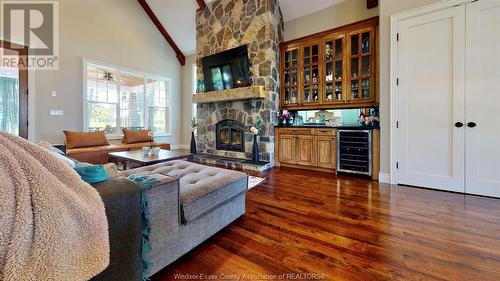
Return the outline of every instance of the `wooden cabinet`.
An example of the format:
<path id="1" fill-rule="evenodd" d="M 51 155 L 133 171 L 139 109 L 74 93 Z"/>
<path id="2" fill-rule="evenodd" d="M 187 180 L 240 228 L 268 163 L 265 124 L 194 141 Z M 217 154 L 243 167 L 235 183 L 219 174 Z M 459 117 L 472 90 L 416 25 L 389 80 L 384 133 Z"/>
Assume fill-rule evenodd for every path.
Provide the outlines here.
<path id="1" fill-rule="evenodd" d="M 279 148 L 280 146 L 279 155 L 278 153 L 279 157 L 281 163 L 295 164 L 296 162 L 295 158 L 296 152 L 295 154 L 296 142 L 296 137 L 292 135 L 280 135 L 279 138 Z"/>
<path id="2" fill-rule="evenodd" d="M 301 87 L 299 93 L 300 99 L 300 103 L 306 105 L 320 104 L 321 92 L 322 88 L 320 82 L 320 56 L 320 44 L 317 42 L 313 42 L 302 47 L 301 48 L 301 62 L 302 68 L 301 75 L 298 76 L 302 78 L 300 82 Z"/>
<path id="3" fill-rule="evenodd" d="M 345 71 L 346 67 L 345 48 L 345 34 L 335 34 L 323 41 L 324 54 L 324 58 L 322 66 L 322 71 L 324 80 L 322 86 L 325 90 L 322 99 L 322 104 L 341 104 L 345 102 L 346 98 L 346 79 Z"/>
<path id="4" fill-rule="evenodd" d="M 284 166 L 326 172 L 333 173 L 337 170 L 337 130 L 334 128 L 275 128 L 275 136 L 278 141 L 275 147 L 275 153 L 276 157 L 275 162 L 275 166 Z M 380 163 L 380 133 L 378 129 L 374 129 L 372 136 L 372 180 L 378 180 L 379 167 Z"/>
<path id="5" fill-rule="evenodd" d="M 288 48 L 282 53 L 281 72 L 281 104 L 289 106 L 296 106 L 300 104 L 298 92 L 299 82 L 298 84 L 299 74 L 298 68 L 299 64 L 299 48 Z"/>
<path id="6" fill-rule="evenodd" d="M 280 104 L 282 109 L 298 110 L 305 109 L 364 107 L 377 106 L 377 71 L 378 67 L 377 54 L 378 16 L 364 21 L 283 43 L 281 47 L 281 55 L 282 59 L 281 70 L 282 83 Z"/>
<path id="7" fill-rule="evenodd" d="M 320 167 L 330 169 L 336 169 L 336 144 L 335 137 L 323 136 L 315 136 L 315 141 L 317 153 L 316 152 L 317 166 Z"/>
<path id="8" fill-rule="evenodd" d="M 314 136 L 308 135 L 301 135 L 297 137 L 297 159 L 296 163 L 300 165 L 311 166 L 315 166 L 316 164 L 316 149 L 315 140 Z"/>
<path id="9" fill-rule="evenodd" d="M 347 36 L 347 46 L 349 57 L 347 68 L 348 77 L 347 82 L 348 86 L 347 101 L 354 103 L 369 103 L 375 101 L 374 74 L 375 66 L 374 45 L 374 38 L 375 30 L 372 26 L 355 31 L 349 32 Z"/>
<path id="10" fill-rule="evenodd" d="M 288 165 L 322 171 L 329 172 L 334 172 L 336 167 L 336 130 L 329 128 L 280 128 L 276 130 L 276 137 L 279 141 L 276 147 L 277 165 Z"/>

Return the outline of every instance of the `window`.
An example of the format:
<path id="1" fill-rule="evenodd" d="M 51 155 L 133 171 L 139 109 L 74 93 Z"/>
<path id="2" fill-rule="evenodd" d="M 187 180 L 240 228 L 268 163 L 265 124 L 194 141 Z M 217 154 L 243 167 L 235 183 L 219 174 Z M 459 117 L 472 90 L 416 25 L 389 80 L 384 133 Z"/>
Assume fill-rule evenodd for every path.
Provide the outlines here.
<path id="1" fill-rule="evenodd" d="M 197 92 L 198 83 L 197 80 L 197 68 L 196 64 L 193 64 L 192 67 L 192 88 L 193 94 L 196 94 Z M 197 118 L 197 105 L 196 103 L 192 103 L 192 118 Z"/>
<path id="2" fill-rule="evenodd" d="M 87 79 L 86 84 L 85 125 L 85 129 L 89 131 L 104 131 L 108 134 L 122 134 L 122 128 L 133 130 L 149 129 L 156 134 L 167 134 L 169 131 L 169 115 L 167 87 L 168 83 L 166 79 L 153 78 L 152 76 L 126 71 L 111 67 L 88 63 L 86 65 Z"/>

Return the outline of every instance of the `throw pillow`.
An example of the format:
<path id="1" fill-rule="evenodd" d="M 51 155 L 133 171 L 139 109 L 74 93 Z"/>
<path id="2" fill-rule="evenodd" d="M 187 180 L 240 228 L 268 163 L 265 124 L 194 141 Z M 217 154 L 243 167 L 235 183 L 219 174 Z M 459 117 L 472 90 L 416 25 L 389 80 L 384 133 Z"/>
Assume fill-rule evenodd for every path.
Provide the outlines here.
<path id="1" fill-rule="evenodd" d="M 64 155 L 64 152 L 57 148 L 51 145 L 48 141 L 44 140 L 42 140 L 42 141 L 38 143 L 38 145 L 50 151 L 55 152 L 61 155 Z"/>
<path id="2" fill-rule="evenodd" d="M 62 155 L 54 151 L 50 151 L 48 152 L 55 156 L 59 159 L 63 161 L 69 166 L 72 168 L 75 168 L 75 161 L 72 160 L 64 155 Z"/>
<path id="3" fill-rule="evenodd" d="M 90 184 L 93 184 L 108 180 L 110 178 L 109 177 L 103 165 L 94 165 L 86 163 L 79 163 L 74 167 L 75 171 L 79 174 L 83 181 L 84 181 Z"/>
<path id="4" fill-rule="evenodd" d="M 100 146 L 109 145 L 104 131 L 94 132 L 81 132 L 63 131 L 66 137 L 66 144 L 68 149 L 86 147 Z"/>
<path id="5" fill-rule="evenodd" d="M 112 163 L 108 163 L 103 165 L 110 179 L 112 179 L 118 177 L 120 174 L 116 165 L 117 164 Z"/>
<path id="6" fill-rule="evenodd" d="M 123 129 L 123 132 L 124 136 L 122 142 L 125 144 L 129 144 L 146 142 L 150 142 L 154 141 L 154 140 L 150 134 L 150 130 L 145 130 L 131 131 L 127 129 Z"/>

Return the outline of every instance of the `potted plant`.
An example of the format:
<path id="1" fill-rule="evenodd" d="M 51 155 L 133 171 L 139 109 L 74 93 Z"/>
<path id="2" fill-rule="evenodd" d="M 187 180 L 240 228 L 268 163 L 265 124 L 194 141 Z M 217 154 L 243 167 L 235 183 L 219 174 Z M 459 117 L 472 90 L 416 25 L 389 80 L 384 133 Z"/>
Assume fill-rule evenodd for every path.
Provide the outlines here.
<path id="1" fill-rule="evenodd" d="M 158 155 L 161 149 L 160 145 L 155 142 L 154 140 L 154 136 L 153 132 L 149 132 L 149 135 L 151 140 L 149 144 L 149 148 L 148 155 L 150 156 L 154 156 Z"/>
<path id="2" fill-rule="evenodd" d="M 291 125 L 291 119 L 292 117 L 290 113 L 289 112 L 285 112 L 278 118 L 280 119 L 280 123 L 284 125 L 289 126 Z"/>
<path id="3" fill-rule="evenodd" d="M 190 152 L 191 154 L 195 154 L 197 153 L 195 136 L 195 132 L 197 127 L 198 127 L 198 123 L 196 118 L 194 116 L 191 120 L 191 137 Z"/>

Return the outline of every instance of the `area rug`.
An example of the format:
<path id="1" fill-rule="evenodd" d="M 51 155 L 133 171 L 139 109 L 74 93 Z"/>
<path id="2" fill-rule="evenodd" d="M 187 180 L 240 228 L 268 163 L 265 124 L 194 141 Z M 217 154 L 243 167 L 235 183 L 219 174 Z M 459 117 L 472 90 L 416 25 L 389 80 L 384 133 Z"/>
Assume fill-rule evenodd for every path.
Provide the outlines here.
<path id="1" fill-rule="evenodd" d="M 257 177 L 253 176 L 249 176 L 248 183 L 248 190 L 252 189 L 253 188 L 260 184 L 267 179 L 265 178 Z"/>

